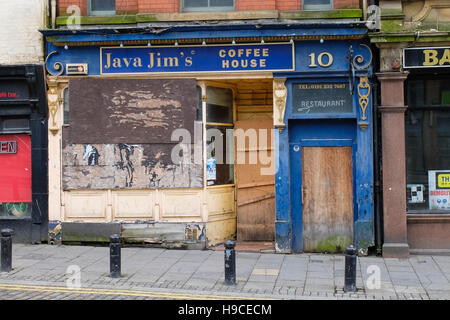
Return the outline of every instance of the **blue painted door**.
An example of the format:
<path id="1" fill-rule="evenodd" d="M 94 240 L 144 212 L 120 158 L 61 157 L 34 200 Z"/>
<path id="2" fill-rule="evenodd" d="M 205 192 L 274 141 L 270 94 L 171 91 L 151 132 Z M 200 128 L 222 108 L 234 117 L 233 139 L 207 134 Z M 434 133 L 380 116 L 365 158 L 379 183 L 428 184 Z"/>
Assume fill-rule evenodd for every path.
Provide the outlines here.
<path id="1" fill-rule="evenodd" d="M 315 252 L 342 252 L 348 244 L 353 243 L 353 224 L 356 218 L 355 183 L 356 128 L 355 119 L 345 119 L 317 120 L 294 120 L 289 122 L 289 146 L 290 150 L 292 237 L 292 248 L 294 252 L 310 251 Z"/>

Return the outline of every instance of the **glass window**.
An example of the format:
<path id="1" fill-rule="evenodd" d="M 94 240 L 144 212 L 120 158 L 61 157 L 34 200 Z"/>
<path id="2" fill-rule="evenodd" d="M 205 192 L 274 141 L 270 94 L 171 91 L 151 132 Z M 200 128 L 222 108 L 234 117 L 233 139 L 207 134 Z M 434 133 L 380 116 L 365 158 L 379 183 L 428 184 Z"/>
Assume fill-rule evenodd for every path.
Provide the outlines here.
<path id="1" fill-rule="evenodd" d="M 407 82 L 407 102 L 408 108 L 405 115 L 406 149 L 407 189 L 407 207 L 409 212 L 416 210 L 437 211 L 450 211 L 450 184 L 445 182 L 450 176 L 450 79 L 415 79 Z"/>
<path id="2" fill-rule="evenodd" d="M 228 159 L 229 157 L 228 152 L 233 153 L 231 156 L 234 157 L 234 150 L 228 150 L 227 141 L 227 137 L 231 137 L 231 141 L 233 141 L 233 128 L 228 126 L 207 126 L 207 139 L 206 143 L 207 165 L 206 163 L 207 171 L 206 175 L 207 177 L 207 186 L 215 185 L 232 184 L 234 183 L 234 165 L 229 163 Z"/>
<path id="3" fill-rule="evenodd" d="M 23 202 L 12 203 L 8 202 L 9 203 L 0 203 L 0 219 L 17 219 L 30 218 L 31 216 L 31 203 L 27 203 Z"/>
<path id="4" fill-rule="evenodd" d="M 69 89 L 67 88 L 65 89 L 64 90 L 64 95 L 63 99 L 64 99 L 63 103 L 63 107 L 64 111 L 63 116 L 64 118 L 63 123 L 67 125 L 70 121 L 69 102 Z"/>
<path id="5" fill-rule="evenodd" d="M 207 97 L 206 116 L 206 121 L 210 123 L 233 123 L 233 94 L 231 89 L 214 87 L 207 87 L 206 92 Z"/>
<path id="6" fill-rule="evenodd" d="M 202 104 L 202 91 L 200 86 L 195 87 L 197 88 L 198 105 L 197 106 L 197 115 L 196 120 L 202 122 L 203 120 L 202 109 L 203 111 Z"/>
<path id="7" fill-rule="evenodd" d="M 23 131 L 27 131 L 30 129 L 29 124 L 29 119 L 27 118 L 6 118 L 2 120 L 1 119 L 2 127 L 3 131 L 8 132 Z"/>
<path id="8" fill-rule="evenodd" d="M 234 10 L 234 0 L 181 0 L 182 7 L 182 11 L 186 12 L 205 11 L 230 11 Z"/>
<path id="9" fill-rule="evenodd" d="M 234 184 L 234 167 L 233 163 L 234 157 L 234 149 L 233 145 L 234 141 L 233 132 L 233 91 L 227 88 L 213 87 L 208 86 L 206 89 L 206 138 L 206 174 L 207 186 L 229 184 Z"/>
<path id="10" fill-rule="evenodd" d="M 333 1 L 331 0 L 303 0 L 303 9 L 306 10 L 323 10 L 332 9 L 333 7 Z"/>
<path id="11" fill-rule="evenodd" d="M 94 16 L 96 16 L 115 15 L 115 0 L 88 0 L 88 14 Z"/>

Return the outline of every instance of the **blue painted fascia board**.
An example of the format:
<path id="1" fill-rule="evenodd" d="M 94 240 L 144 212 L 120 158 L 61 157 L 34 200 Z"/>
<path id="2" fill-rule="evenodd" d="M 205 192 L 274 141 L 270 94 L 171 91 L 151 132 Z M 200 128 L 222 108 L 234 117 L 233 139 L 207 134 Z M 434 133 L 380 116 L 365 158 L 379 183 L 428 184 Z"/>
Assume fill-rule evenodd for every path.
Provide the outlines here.
<path id="1" fill-rule="evenodd" d="M 346 27 L 333 28 L 327 27 L 322 27 L 308 28 L 296 26 L 295 28 L 287 26 L 272 28 L 256 28 L 249 29 L 244 26 L 234 27 L 227 29 L 218 29 L 212 28 L 196 30 L 177 28 L 170 28 L 168 31 L 159 33 L 152 33 L 143 29 L 137 32 L 134 29 L 124 33 L 116 33 L 110 29 L 102 30 L 104 29 L 85 31 L 69 31 L 41 30 L 42 34 L 47 37 L 52 37 L 52 42 L 85 42 L 108 41 L 158 40 L 183 39 L 197 39 L 202 38 L 206 39 L 219 38 L 248 37 L 269 37 L 292 36 L 363 36 L 367 34 L 367 29 Z"/>

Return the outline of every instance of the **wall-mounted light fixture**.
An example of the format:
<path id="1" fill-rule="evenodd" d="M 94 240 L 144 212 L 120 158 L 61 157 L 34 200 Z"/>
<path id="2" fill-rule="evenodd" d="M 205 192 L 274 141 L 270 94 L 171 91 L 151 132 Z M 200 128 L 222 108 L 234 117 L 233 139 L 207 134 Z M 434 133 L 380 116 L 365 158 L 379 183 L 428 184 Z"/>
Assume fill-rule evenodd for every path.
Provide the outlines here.
<path id="1" fill-rule="evenodd" d="M 204 38 L 202 41 L 202 45 L 206 45 L 206 42 Z"/>
<path id="2" fill-rule="evenodd" d="M 67 49 L 69 48 L 67 43 L 65 43 L 64 48 L 65 50 L 69 50 Z"/>
<path id="3" fill-rule="evenodd" d="M 147 45 L 149 47 L 151 47 L 151 41 L 149 39 Z"/>
<path id="4" fill-rule="evenodd" d="M 121 48 L 125 45 L 123 45 L 123 41 L 120 41 L 120 46 Z"/>
<path id="5" fill-rule="evenodd" d="M 265 43 L 264 38 L 265 37 L 261 37 L 261 43 L 264 44 Z"/>
<path id="6" fill-rule="evenodd" d="M 323 36 L 320 36 L 320 43 L 324 43 L 324 41 Z"/>
<path id="7" fill-rule="evenodd" d="M 293 36 L 290 36 L 290 43 L 291 43 L 295 42 L 293 40 Z"/>
<path id="8" fill-rule="evenodd" d="M 176 38 L 174 45 L 177 46 L 178 46 L 178 40 Z"/>
<path id="9" fill-rule="evenodd" d="M 232 43 L 233 45 L 236 44 L 234 36 L 232 39 Z"/>

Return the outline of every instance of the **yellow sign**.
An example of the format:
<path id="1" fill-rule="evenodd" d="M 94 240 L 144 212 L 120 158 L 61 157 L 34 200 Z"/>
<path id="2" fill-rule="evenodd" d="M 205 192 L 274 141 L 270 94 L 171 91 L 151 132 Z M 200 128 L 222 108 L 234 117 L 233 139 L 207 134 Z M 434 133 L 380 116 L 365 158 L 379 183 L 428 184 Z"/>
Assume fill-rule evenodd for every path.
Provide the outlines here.
<path id="1" fill-rule="evenodd" d="M 437 173 L 437 185 L 438 189 L 445 189 L 450 188 L 450 173 Z"/>

